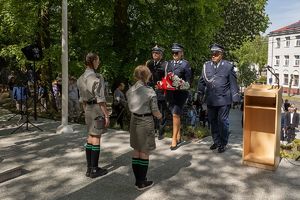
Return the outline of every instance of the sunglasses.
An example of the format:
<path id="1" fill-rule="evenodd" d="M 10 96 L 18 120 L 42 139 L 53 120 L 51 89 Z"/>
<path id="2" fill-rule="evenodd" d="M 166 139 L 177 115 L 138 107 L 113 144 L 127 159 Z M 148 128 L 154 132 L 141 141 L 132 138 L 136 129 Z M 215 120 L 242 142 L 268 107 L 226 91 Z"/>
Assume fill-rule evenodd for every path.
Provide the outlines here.
<path id="1" fill-rule="evenodd" d="M 217 56 L 221 55 L 221 52 L 217 51 L 214 51 L 210 54 L 213 56 L 217 57 Z"/>
<path id="2" fill-rule="evenodd" d="M 178 52 L 172 52 L 173 55 L 178 55 L 180 53 Z"/>
<path id="3" fill-rule="evenodd" d="M 152 54 L 160 54 L 160 52 L 154 51 L 153 50 Z"/>

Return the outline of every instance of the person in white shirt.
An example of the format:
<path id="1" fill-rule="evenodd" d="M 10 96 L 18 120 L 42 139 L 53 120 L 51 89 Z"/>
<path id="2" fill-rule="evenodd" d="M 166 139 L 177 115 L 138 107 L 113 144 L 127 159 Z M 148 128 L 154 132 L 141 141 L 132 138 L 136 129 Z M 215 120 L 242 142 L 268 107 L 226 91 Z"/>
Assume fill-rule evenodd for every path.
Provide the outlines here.
<path id="1" fill-rule="evenodd" d="M 299 115 L 296 111 L 296 109 L 294 105 L 292 104 L 288 109 L 288 111 L 286 115 L 285 114 L 285 119 L 284 121 L 285 125 L 286 139 L 288 143 L 291 143 L 295 138 L 295 129 L 298 127 L 299 123 Z"/>

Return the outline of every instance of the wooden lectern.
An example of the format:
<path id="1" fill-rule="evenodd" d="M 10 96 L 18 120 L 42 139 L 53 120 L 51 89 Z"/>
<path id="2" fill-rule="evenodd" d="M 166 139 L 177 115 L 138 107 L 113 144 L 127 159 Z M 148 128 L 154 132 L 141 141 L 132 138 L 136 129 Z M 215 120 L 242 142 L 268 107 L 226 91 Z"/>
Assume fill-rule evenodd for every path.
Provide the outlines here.
<path id="1" fill-rule="evenodd" d="M 243 150 L 243 164 L 270 170 L 276 170 L 280 161 L 280 141 L 281 119 L 282 87 L 279 88 L 274 86 L 266 85 L 259 85 L 253 84 L 244 90 L 244 107 Z"/>

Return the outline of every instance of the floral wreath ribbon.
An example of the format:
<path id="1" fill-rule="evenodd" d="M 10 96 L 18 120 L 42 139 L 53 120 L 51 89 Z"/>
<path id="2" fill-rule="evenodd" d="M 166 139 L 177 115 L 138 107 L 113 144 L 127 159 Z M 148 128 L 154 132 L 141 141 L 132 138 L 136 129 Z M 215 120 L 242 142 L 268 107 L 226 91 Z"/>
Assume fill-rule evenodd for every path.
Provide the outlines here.
<path id="1" fill-rule="evenodd" d="M 166 94 L 166 91 L 169 90 L 186 90 L 190 88 L 190 84 L 189 83 L 184 81 L 184 80 L 180 78 L 172 72 L 169 72 L 162 80 L 157 82 L 157 88 L 161 90 L 164 90 L 164 94 Z"/>

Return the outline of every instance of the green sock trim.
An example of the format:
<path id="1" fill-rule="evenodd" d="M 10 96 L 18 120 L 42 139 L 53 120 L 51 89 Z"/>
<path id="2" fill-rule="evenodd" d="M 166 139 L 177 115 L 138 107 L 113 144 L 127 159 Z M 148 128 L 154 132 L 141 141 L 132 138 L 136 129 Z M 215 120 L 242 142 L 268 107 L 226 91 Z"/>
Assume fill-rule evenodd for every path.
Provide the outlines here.
<path id="1" fill-rule="evenodd" d="M 132 164 L 137 164 L 138 166 L 139 162 L 139 158 L 132 158 Z"/>
<path id="2" fill-rule="evenodd" d="M 150 165 L 149 164 L 149 160 L 140 159 L 139 161 L 139 165 L 146 166 Z"/>
<path id="3" fill-rule="evenodd" d="M 148 166 L 150 164 L 148 163 L 139 163 L 139 165 L 144 166 Z"/>
<path id="4" fill-rule="evenodd" d="M 100 145 L 95 145 L 97 146 L 93 145 L 92 146 L 92 151 L 100 151 Z"/>
<path id="5" fill-rule="evenodd" d="M 92 145 L 87 143 L 83 146 L 87 149 L 92 149 Z"/>

